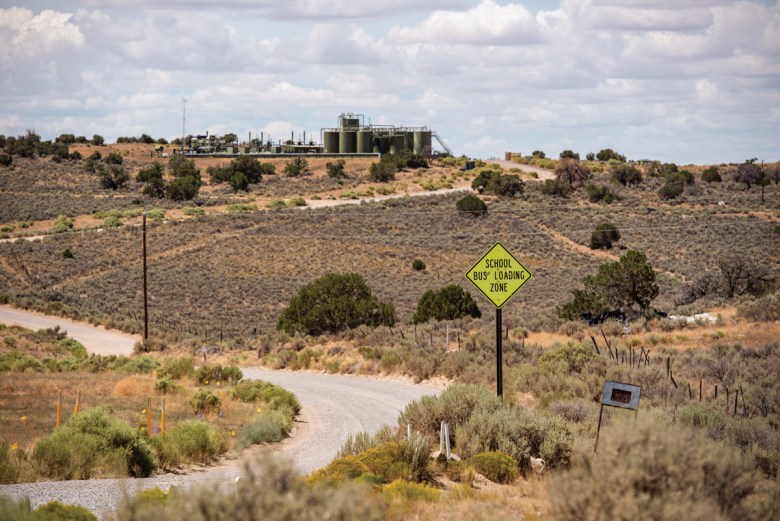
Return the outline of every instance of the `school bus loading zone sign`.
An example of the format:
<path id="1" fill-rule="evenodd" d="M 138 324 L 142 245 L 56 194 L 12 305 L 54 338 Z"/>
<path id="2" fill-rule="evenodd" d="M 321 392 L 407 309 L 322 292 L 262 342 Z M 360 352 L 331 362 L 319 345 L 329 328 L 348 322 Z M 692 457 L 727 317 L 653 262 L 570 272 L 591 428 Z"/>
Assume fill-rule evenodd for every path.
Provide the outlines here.
<path id="1" fill-rule="evenodd" d="M 490 301 L 497 308 L 501 308 L 531 277 L 531 273 L 498 241 L 465 275 Z"/>

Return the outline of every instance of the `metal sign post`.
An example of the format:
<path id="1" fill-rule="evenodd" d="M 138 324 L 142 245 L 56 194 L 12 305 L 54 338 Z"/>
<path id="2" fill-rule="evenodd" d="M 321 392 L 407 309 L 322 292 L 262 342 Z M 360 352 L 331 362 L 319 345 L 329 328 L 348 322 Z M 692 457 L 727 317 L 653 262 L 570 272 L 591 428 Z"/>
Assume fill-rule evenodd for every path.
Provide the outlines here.
<path id="1" fill-rule="evenodd" d="M 498 397 L 503 397 L 502 324 L 502 307 L 531 277 L 530 271 L 505 248 L 501 243 L 497 242 L 466 274 L 466 278 L 473 283 L 496 308 L 496 355 L 497 393 Z"/>
<path id="2" fill-rule="evenodd" d="M 598 421 L 597 430 L 594 448 L 594 453 L 597 451 L 602 420 L 604 406 L 608 406 L 638 411 L 641 392 L 641 387 L 636 385 L 610 381 L 606 381 L 604 385 Z"/>

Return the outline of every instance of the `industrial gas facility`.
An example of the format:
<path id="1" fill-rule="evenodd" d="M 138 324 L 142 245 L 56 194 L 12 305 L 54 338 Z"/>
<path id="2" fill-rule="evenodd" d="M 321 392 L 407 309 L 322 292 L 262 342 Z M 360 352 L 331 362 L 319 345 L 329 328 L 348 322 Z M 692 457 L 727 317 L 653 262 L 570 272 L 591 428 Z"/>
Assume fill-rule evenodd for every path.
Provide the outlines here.
<path id="1" fill-rule="evenodd" d="M 278 139 L 276 142 L 262 132 L 253 139 L 250 133 L 248 142 L 240 143 L 228 143 L 216 136 L 202 135 L 194 136 L 190 139 L 189 146 L 182 150 L 182 154 L 195 156 L 278 155 L 282 156 L 293 155 L 348 156 L 363 156 L 374 157 L 386 154 L 407 153 L 423 156 L 433 156 L 445 153 L 452 156 L 452 151 L 438 134 L 427 127 L 414 127 L 366 124 L 364 114 L 343 113 L 338 116 L 337 127 L 321 128 L 319 144 L 312 139 L 307 141 L 305 132 L 296 139 L 294 133 L 287 140 Z M 441 150 L 434 150 L 433 145 L 434 140 Z"/>

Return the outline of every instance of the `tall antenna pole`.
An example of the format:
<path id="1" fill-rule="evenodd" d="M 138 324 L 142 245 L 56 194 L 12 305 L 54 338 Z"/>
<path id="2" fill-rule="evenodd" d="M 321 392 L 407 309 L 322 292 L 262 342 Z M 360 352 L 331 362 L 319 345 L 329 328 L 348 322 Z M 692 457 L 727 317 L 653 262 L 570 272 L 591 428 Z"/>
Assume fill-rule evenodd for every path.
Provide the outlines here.
<path id="1" fill-rule="evenodd" d="M 183 149 L 185 141 L 186 133 L 186 105 L 187 101 L 186 97 L 182 97 L 183 108 L 183 112 L 182 131 L 182 149 Z"/>

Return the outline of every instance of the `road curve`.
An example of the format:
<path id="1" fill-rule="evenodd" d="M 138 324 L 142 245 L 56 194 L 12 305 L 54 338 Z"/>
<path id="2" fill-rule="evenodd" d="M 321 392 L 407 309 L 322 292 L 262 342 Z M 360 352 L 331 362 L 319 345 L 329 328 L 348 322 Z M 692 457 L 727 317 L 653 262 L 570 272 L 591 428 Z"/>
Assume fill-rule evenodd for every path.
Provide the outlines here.
<path id="1" fill-rule="evenodd" d="M 375 432 L 382 424 L 395 425 L 398 414 L 406 404 L 423 396 L 435 394 L 439 391 L 434 388 L 402 381 L 349 375 L 333 375 L 310 372 L 277 371 L 260 368 L 242 368 L 245 378 L 265 380 L 282 386 L 295 394 L 302 406 L 292 437 L 267 449 L 291 459 L 300 472 L 307 473 L 330 462 L 348 435 L 363 431 Z M 0 496 L 29 497 L 33 508 L 52 500 L 84 506 L 104 518 L 114 511 L 124 492 L 132 493 L 142 489 L 157 487 L 166 489 L 172 485 L 184 488 L 200 483 L 230 486 L 240 473 L 243 461 L 239 459 L 212 467 L 200 468 L 186 475 L 169 474 L 145 479 L 103 479 L 74 481 L 30 483 L 0 486 Z M 1 307 L 0 322 L 22 323 L 27 327 L 51 327 L 55 324 L 65 328 L 62 319 Z M 111 333 L 86 324 L 71 322 L 87 330 L 93 329 L 85 344 L 89 352 L 95 352 L 94 338 L 102 333 Z M 22 318 L 13 319 L 14 314 L 8 311 L 18 311 Z M 39 320 L 30 325 L 28 314 Z M 69 334 L 72 326 L 68 325 Z"/>
<path id="2" fill-rule="evenodd" d="M 97 327 L 87 323 L 77 322 L 63 317 L 50 316 L 35 312 L 7 306 L 0 306 L 0 322 L 9 325 L 16 325 L 36 330 L 50 328 L 57 326 L 68 333 L 68 336 L 82 343 L 88 352 L 103 355 L 132 355 L 134 345 L 141 337 L 115 330 L 107 330 L 102 327 Z"/>

